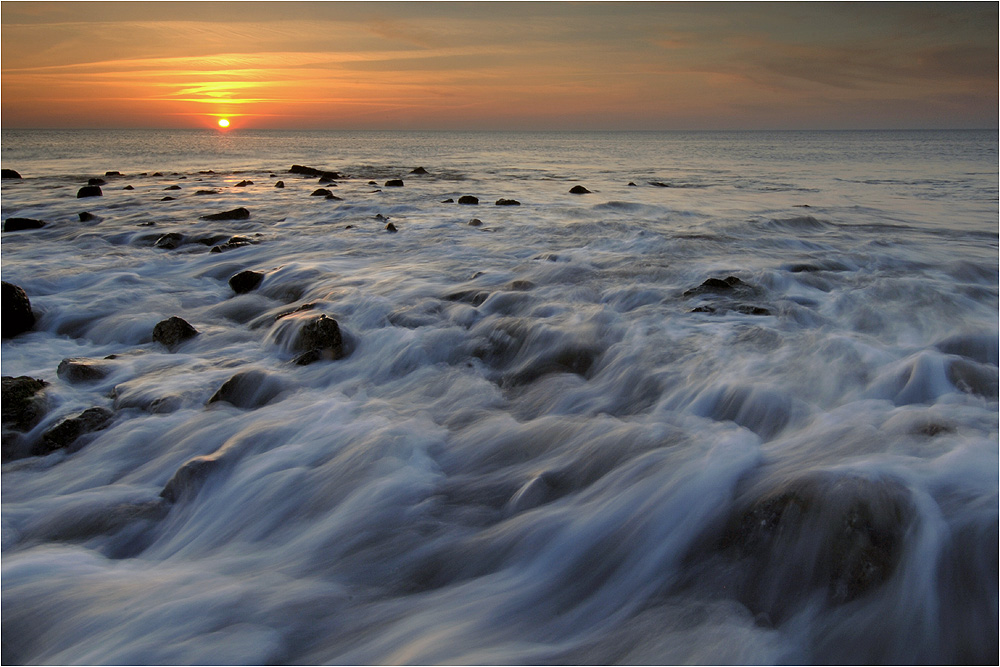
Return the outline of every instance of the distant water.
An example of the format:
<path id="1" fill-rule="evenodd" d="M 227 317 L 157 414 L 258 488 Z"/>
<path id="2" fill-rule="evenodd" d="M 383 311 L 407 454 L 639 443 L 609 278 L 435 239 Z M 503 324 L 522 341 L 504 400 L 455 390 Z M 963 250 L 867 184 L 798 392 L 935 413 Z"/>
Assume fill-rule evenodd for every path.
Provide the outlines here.
<path id="1" fill-rule="evenodd" d="M 464 664 L 997 663 L 998 643 L 998 132 L 454 133 L 236 132 L 3 131 L 2 163 L 24 177 L 2 182 L 2 217 L 42 219 L 46 227 L 2 234 L 2 279 L 25 289 L 38 320 L 34 330 L 2 342 L 2 375 L 43 378 L 46 413 L 27 433 L 5 427 L 2 484 L 2 659 L 5 664 L 456 663 Z M 322 314 L 339 322 L 345 357 L 298 364 L 302 334 Z M 111 422 L 47 455 L 30 455 L 62 421 L 96 406 L 112 411 Z M 154 325 L 174 315 L 188 321 L 199 334 L 170 348 L 153 340 Z M 264 274 L 259 286 L 237 296 L 227 280 L 247 268 Z M 340 172 L 333 184 L 287 172 L 293 164 Z M 103 197 L 76 198 L 91 177 L 104 178 Z M 241 207 L 249 219 L 208 221 L 200 216 Z M 326 187 L 338 200 L 310 194 Z"/>

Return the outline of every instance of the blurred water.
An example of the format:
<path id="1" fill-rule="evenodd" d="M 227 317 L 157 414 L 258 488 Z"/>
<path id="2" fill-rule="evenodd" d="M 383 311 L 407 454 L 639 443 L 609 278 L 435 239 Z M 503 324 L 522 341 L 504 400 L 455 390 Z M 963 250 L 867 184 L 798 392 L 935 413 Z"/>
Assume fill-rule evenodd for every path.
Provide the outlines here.
<path id="1" fill-rule="evenodd" d="M 2 342 L 2 375 L 44 378 L 47 413 L 27 434 L 5 430 L 3 477 L 3 661 L 7 663 L 464 663 L 993 663 L 998 647 L 997 132 L 586 133 L 112 132 L 3 131 L 2 163 L 24 177 L 2 182 L 2 214 L 46 220 L 45 228 L 2 234 L 2 278 L 24 288 L 39 319 L 33 331 Z M 47 456 L 26 456 L 56 424 L 94 406 L 113 410 L 111 425 Z M 338 320 L 345 358 L 297 365 L 296 335 L 320 313 Z M 200 334 L 170 349 L 152 339 L 155 324 L 173 315 L 191 322 Z M 87 359 L 104 377 L 84 382 L 56 370 L 66 358 Z M 226 281 L 245 268 L 265 274 L 256 289 L 237 296 Z M 287 172 L 292 163 L 341 172 L 335 185 Z M 101 198 L 75 198 L 90 176 L 107 179 Z M 200 217 L 242 206 L 251 212 L 246 220 L 206 221 Z M 211 253 L 235 235 L 250 243 Z M 478 207 L 455 204 L 463 194 L 479 197 Z M 224 401 L 210 399 L 235 375 Z M 309 196 L 323 186 L 341 199 Z"/>

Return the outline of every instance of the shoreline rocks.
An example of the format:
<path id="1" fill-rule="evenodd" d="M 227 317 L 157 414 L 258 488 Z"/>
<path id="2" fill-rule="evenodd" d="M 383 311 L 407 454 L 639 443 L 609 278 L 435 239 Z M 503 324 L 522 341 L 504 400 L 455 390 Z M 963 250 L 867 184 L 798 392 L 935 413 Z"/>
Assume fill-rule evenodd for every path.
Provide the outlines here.
<path id="1" fill-rule="evenodd" d="M 182 318 L 174 316 L 160 322 L 155 326 L 152 335 L 153 342 L 158 342 L 169 348 L 172 348 L 183 341 L 198 335 L 198 331 Z"/>
<path id="2" fill-rule="evenodd" d="M 234 275 L 229 279 L 228 284 L 236 294 L 242 294 L 247 293 L 253 290 L 260 284 L 265 274 L 250 270 L 244 270 Z"/>
<path id="3" fill-rule="evenodd" d="M 3 232 L 11 232 L 38 229 L 45 227 L 47 223 L 43 221 L 34 219 L 16 217 L 5 220 L 3 226 Z"/>
<path id="4" fill-rule="evenodd" d="M 243 207 L 242 207 L 218 213 L 201 216 L 199 219 L 213 221 L 240 220 L 249 219 L 250 215 L 249 210 Z"/>
<path id="5" fill-rule="evenodd" d="M 77 198 L 83 198 L 97 196 L 103 196 L 103 193 L 100 187 L 96 185 L 90 185 L 80 188 L 77 194 Z"/>
<path id="6" fill-rule="evenodd" d="M 469 195 L 464 195 L 459 198 L 458 203 L 462 205 L 479 205 L 479 200 L 477 197 Z"/>
<path id="7" fill-rule="evenodd" d="M 4 281 L 0 290 L 0 300 L 2 300 L 2 317 L 0 317 L 0 326 L 3 338 L 11 338 L 32 329 L 36 321 L 36 317 L 32 311 L 30 301 L 26 293 L 21 287 Z"/>
<path id="8" fill-rule="evenodd" d="M 22 176 L 16 171 L 12 169 L 5 169 L 0 170 L 0 178 L 5 179 L 22 179 Z"/>
<path id="9" fill-rule="evenodd" d="M 569 193 L 574 194 L 588 194 L 592 192 L 583 186 L 577 185 L 572 187 L 569 191 Z"/>

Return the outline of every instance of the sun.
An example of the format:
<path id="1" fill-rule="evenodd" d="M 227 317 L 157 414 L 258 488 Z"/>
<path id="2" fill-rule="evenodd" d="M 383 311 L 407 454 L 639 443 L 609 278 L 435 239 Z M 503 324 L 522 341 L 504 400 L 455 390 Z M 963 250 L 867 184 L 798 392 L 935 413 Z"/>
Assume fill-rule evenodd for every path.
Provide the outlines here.
<path id="1" fill-rule="evenodd" d="M 222 118 L 218 120 L 218 126 L 221 128 L 228 128 L 230 124 L 229 120 L 224 118 Z"/>

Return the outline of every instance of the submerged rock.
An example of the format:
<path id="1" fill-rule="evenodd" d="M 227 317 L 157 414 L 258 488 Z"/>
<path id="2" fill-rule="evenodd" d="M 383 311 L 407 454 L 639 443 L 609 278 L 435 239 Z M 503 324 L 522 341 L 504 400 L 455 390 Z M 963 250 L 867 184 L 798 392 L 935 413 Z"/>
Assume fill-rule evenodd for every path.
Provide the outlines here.
<path id="1" fill-rule="evenodd" d="M 398 231 L 394 224 L 390 221 L 385 227 L 386 232 L 394 233 Z"/>
<path id="2" fill-rule="evenodd" d="M 316 177 L 326 177 L 332 179 L 339 179 L 343 177 L 338 173 L 340 172 L 322 170 L 300 165 L 292 165 L 288 173 L 292 173 Z"/>
<path id="3" fill-rule="evenodd" d="M 384 187 L 404 187 L 404 182 L 400 179 L 387 180 Z"/>
<path id="4" fill-rule="evenodd" d="M 3 232 L 11 232 L 43 228 L 47 223 L 43 221 L 34 219 L 14 217 L 4 221 Z"/>
<path id="5" fill-rule="evenodd" d="M 512 199 L 508 199 L 500 198 L 495 203 L 496 206 L 519 206 L 520 202 L 516 200 Z"/>
<path id="6" fill-rule="evenodd" d="M 285 185 L 283 181 L 279 180 L 274 185 L 275 188 L 279 188 L 280 189 L 285 187 Z"/>
<path id="7" fill-rule="evenodd" d="M 0 326 L 3 338 L 10 338 L 32 329 L 35 323 L 36 319 L 31 309 L 30 301 L 25 291 L 19 286 L 3 281 L 0 290 L 0 301 L 2 301 L 2 317 L 0 317 Z"/>
<path id="8" fill-rule="evenodd" d="M 85 222 L 100 221 L 101 218 L 89 212 L 78 212 L 79 222 Z"/>
<path id="9" fill-rule="evenodd" d="M 708 293 L 728 293 L 738 288 L 751 288 L 751 286 L 734 276 L 729 276 L 724 279 L 712 278 L 708 278 L 700 286 L 688 290 L 683 293 L 685 297 Z"/>
<path id="10" fill-rule="evenodd" d="M 246 293 L 255 289 L 264 278 L 264 274 L 250 270 L 245 270 L 234 275 L 229 279 L 228 283 L 235 293 L 240 294 Z"/>
<path id="11" fill-rule="evenodd" d="M 245 187 L 251 185 L 253 185 L 253 181 L 249 180 L 242 180 L 242 181 L 238 183 L 233 187 Z"/>
<path id="12" fill-rule="evenodd" d="M 329 189 L 320 188 L 313 191 L 310 196 L 321 196 L 325 197 L 332 196 L 332 193 Z"/>
<path id="13" fill-rule="evenodd" d="M 577 185 L 572 187 L 569 191 L 569 193 L 576 194 L 588 194 L 592 192 L 583 186 Z"/>
<path id="14" fill-rule="evenodd" d="M 152 336 L 153 340 L 162 344 L 170 348 L 189 338 L 196 336 L 199 332 L 187 322 L 181 318 L 174 316 L 158 323 L 154 328 Z"/>
<path id="15" fill-rule="evenodd" d="M 176 232 L 172 232 L 161 235 L 155 242 L 154 246 L 158 248 L 173 250 L 180 246 L 184 241 L 184 236 L 181 234 Z"/>
<path id="16" fill-rule="evenodd" d="M 95 185 L 90 185 L 80 188 L 77 194 L 77 198 L 81 198 L 97 196 L 102 196 L 103 193 L 100 187 Z"/>
<path id="17" fill-rule="evenodd" d="M 41 440 L 32 447 L 31 454 L 35 456 L 43 456 L 57 450 L 70 447 L 82 435 L 107 428 L 114 415 L 111 411 L 101 407 L 97 407 L 86 410 L 75 417 L 65 419 L 55 426 L 47 430 L 42 436 Z"/>
<path id="18" fill-rule="evenodd" d="M 87 382 L 100 380 L 107 376 L 108 372 L 107 365 L 95 360 L 82 358 L 66 358 L 61 361 L 57 368 L 57 375 L 70 383 Z"/>
<path id="19" fill-rule="evenodd" d="M 223 212 L 201 216 L 201 219 L 213 221 L 234 220 L 242 220 L 249 219 L 250 215 L 249 210 L 243 207 L 238 208 Z"/>
<path id="20" fill-rule="evenodd" d="M 90 178 L 88 181 L 88 185 L 95 186 L 100 186 L 108 184 L 104 179 L 100 178 Z"/>
<path id="21" fill-rule="evenodd" d="M 464 195 L 459 198 L 458 203 L 464 205 L 479 205 L 479 200 L 477 197 L 469 195 Z"/>
<path id="22" fill-rule="evenodd" d="M 22 177 L 18 172 L 12 169 L 5 169 L 0 170 L 0 178 L 5 179 L 21 179 Z"/>
<path id="23" fill-rule="evenodd" d="M 469 220 L 467 224 L 470 226 L 477 227 L 481 226 L 483 223 L 480 219 L 476 218 L 473 218 Z"/>
<path id="24" fill-rule="evenodd" d="M 321 359 L 334 360 L 343 358 L 344 354 L 342 337 L 338 322 L 322 313 L 300 328 L 294 348 L 305 352 L 294 360 L 296 364 L 305 365 Z"/>
<path id="25" fill-rule="evenodd" d="M 160 493 L 160 497 L 171 503 L 175 502 L 196 493 L 212 471 L 220 467 L 220 461 L 218 457 L 214 456 L 200 456 L 188 460 L 176 471 Z"/>
<path id="26" fill-rule="evenodd" d="M 4 375 L 0 381 L 0 411 L 3 425 L 22 431 L 28 431 L 35 425 L 46 411 L 45 399 L 42 393 L 48 383 L 43 380 L 26 376 L 13 377 Z"/>
<path id="27" fill-rule="evenodd" d="M 167 186 L 167 187 L 163 189 L 169 191 L 181 190 L 182 188 L 178 185 L 174 184 L 174 185 Z"/>
<path id="28" fill-rule="evenodd" d="M 232 236 L 229 240 L 222 244 L 216 245 L 210 249 L 210 253 L 219 253 L 230 250 L 257 244 L 257 241 L 255 241 L 243 236 Z"/>
<path id="29" fill-rule="evenodd" d="M 421 166 L 414 169 L 409 172 L 411 174 L 420 175 L 424 175 L 428 174 L 428 172 L 425 168 Z"/>
<path id="30" fill-rule="evenodd" d="M 284 390 L 285 386 L 279 379 L 261 370 L 251 370 L 238 373 L 233 376 L 222 385 L 209 400 L 208 404 L 219 402 L 226 402 L 236 407 L 247 409 L 253 409 L 270 403 Z"/>

